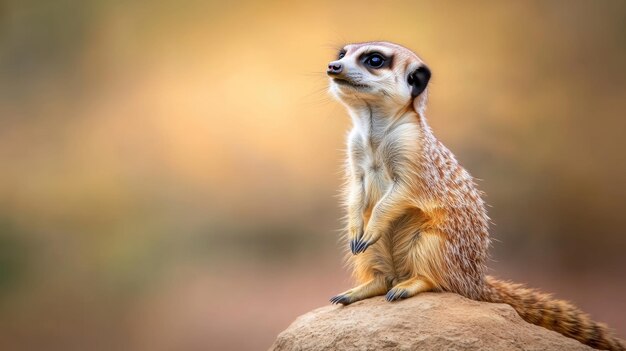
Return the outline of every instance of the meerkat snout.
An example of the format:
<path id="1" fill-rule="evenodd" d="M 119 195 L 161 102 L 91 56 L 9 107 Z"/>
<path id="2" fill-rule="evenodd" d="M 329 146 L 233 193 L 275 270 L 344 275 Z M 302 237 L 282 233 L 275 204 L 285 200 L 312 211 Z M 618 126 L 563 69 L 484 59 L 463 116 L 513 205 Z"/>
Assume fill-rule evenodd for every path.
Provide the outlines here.
<path id="1" fill-rule="evenodd" d="M 327 73 L 330 77 L 331 76 L 337 75 L 341 73 L 343 69 L 343 65 L 341 62 L 337 61 L 332 61 L 334 62 L 329 63 L 327 71 Z"/>

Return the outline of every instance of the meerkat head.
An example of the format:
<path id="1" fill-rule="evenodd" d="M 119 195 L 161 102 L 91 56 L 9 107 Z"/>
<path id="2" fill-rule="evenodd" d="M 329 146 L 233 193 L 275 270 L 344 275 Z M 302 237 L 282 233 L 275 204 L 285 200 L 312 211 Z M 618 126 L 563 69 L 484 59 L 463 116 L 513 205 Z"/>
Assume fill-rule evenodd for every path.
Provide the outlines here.
<path id="1" fill-rule="evenodd" d="M 417 113 L 422 113 L 425 107 L 427 93 L 426 89 L 431 75 L 430 71 L 420 58 L 410 50 L 399 45 L 387 42 L 366 42 L 346 45 L 339 51 L 337 59 L 329 63 L 327 73 L 330 78 L 330 93 L 349 108 L 357 108 L 365 104 L 375 104 L 381 106 L 402 108 L 411 106 Z"/>

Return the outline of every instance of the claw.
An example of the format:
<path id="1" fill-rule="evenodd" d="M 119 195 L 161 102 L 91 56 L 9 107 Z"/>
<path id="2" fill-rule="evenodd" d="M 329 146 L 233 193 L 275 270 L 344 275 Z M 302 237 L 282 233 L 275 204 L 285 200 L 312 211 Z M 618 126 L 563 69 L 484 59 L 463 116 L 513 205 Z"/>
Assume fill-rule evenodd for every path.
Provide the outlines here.
<path id="1" fill-rule="evenodd" d="M 404 290 L 405 289 L 400 290 L 396 289 L 391 289 L 386 295 L 386 300 L 390 302 L 400 300 L 408 297 L 408 291 Z"/>
<path id="2" fill-rule="evenodd" d="M 358 253 L 357 248 L 358 244 L 360 243 L 364 233 L 363 229 L 361 229 L 358 234 L 354 235 L 350 241 L 350 249 L 352 253 L 356 255 Z"/>
<path id="3" fill-rule="evenodd" d="M 356 249 L 357 253 L 361 253 L 365 251 L 369 246 L 370 245 L 369 242 L 365 241 L 360 241 Z"/>
<path id="4" fill-rule="evenodd" d="M 350 241 L 350 245 L 351 251 L 353 254 L 356 254 L 357 239 L 354 239 Z"/>
<path id="5" fill-rule="evenodd" d="M 348 296 L 344 295 L 338 295 L 331 298 L 330 301 L 333 304 L 339 304 L 346 305 L 350 304 L 350 300 Z"/>

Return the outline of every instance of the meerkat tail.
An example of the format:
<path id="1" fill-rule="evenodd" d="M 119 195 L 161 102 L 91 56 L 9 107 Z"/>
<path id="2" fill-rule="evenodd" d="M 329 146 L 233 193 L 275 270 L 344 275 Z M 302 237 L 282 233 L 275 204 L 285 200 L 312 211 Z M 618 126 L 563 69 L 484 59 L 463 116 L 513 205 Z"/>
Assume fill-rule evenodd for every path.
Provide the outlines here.
<path id="1" fill-rule="evenodd" d="M 522 318 L 527 322 L 547 328 L 579 341 L 594 348 L 604 350 L 626 350 L 623 341 L 613 335 L 606 325 L 592 321 L 588 315 L 566 301 L 553 299 L 551 295 L 527 288 L 520 284 L 515 284 L 503 281 L 487 276 L 484 297 L 485 301 L 497 303 L 505 303 L 513 307 Z"/>

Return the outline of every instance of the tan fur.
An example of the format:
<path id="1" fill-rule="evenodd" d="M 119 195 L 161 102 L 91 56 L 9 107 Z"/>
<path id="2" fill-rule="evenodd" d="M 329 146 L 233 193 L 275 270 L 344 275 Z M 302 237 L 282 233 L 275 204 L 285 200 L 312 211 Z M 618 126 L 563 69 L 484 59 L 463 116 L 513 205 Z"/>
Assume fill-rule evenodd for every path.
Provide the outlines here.
<path id="1" fill-rule="evenodd" d="M 591 321 L 587 316 L 566 302 L 552 299 L 547 295 L 512 284 L 501 282 L 485 275 L 489 241 L 487 216 L 484 203 L 473 179 L 445 146 L 436 139 L 426 121 L 424 114 L 428 89 L 413 97 L 406 77 L 418 68 L 426 66 L 419 57 L 405 47 L 385 42 L 370 42 L 344 46 L 345 56 L 331 64 L 340 64 L 344 70 L 331 76 L 330 92 L 346 106 L 353 121 L 353 127 L 348 136 L 345 195 L 347 212 L 347 242 L 353 247 L 347 258 L 360 285 L 331 299 L 333 303 L 348 304 L 369 297 L 386 294 L 389 301 L 410 297 L 425 291 L 451 291 L 475 300 L 510 304 L 527 321 L 553 330 L 600 349 L 624 350 L 623 344 L 602 325 Z M 373 52 L 385 56 L 387 65 L 379 68 L 368 67 L 365 61 Z"/>

